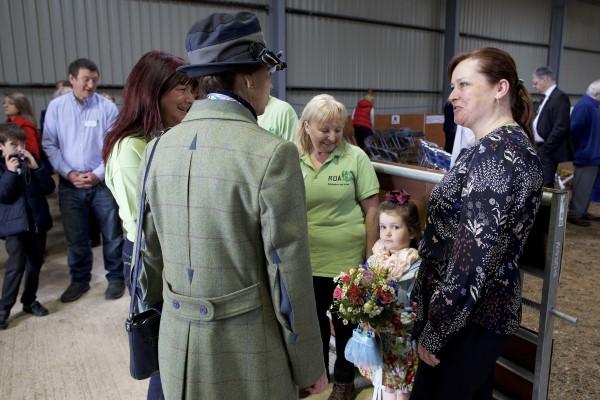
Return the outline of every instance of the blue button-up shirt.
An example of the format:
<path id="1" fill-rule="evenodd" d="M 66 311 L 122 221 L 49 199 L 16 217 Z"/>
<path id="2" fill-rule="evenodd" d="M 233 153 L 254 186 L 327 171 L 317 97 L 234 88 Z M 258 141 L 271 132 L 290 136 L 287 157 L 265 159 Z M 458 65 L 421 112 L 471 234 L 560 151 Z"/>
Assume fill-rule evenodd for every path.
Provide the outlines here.
<path id="1" fill-rule="evenodd" d="M 54 169 L 66 178 L 69 172 L 93 172 L 100 180 L 104 180 L 105 167 L 102 158 L 102 150 L 106 133 L 112 125 L 118 113 L 117 107 L 111 102 L 95 93 L 82 105 L 78 102 L 73 93 L 68 93 L 51 101 L 48 106 L 45 117 L 42 145 Z"/>

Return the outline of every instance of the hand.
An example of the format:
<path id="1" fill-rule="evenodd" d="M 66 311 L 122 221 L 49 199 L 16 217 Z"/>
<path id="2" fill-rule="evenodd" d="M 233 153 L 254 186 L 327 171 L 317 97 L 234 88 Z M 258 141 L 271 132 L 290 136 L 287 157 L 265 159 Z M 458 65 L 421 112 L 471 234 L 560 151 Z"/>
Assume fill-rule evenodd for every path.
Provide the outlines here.
<path id="1" fill-rule="evenodd" d="M 430 352 L 426 349 L 420 344 L 418 344 L 418 350 L 419 358 L 424 362 L 430 366 L 433 367 L 437 366 L 440 362 L 440 361 L 434 354 Z"/>
<path id="2" fill-rule="evenodd" d="M 5 161 L 7 169 L 12 172 L 16 172 L 19 167 L 20 163 L 19 159 L 16 157 L 10 157 L 11 155 L 6 153 L 5 157 Z"/>
<path id="3" fill-rule="evenodd" d="M 92 172 L 87 172 L 80 175 L 80 178 L 87 189 L 95 186 L 100 182 L 100 179 Z"/>
<path id="4" fill-rule="evenodd" d="M 66 178 L 76 187 L 78 188 L 82 188 L 83 183 L 80 177 L 83 174 L 76 171 L 72 171 L 70 172 L 69 172 Z"/>
<path id="5" fill-rule="evenodd" d="M 306 390 L 312 394 L 317 394 L 323 392 L 326 388 L 328 384 L 328 375 L 326 370 L 325 370 L 319 379 L 312 385 L 303 389 Z"/>
<path id="6" fill-rule="evenodd" d="M 24 149 L 21 152 L 21 154 L 25 157 L 30 168 L 30 169 L 35 170 L 37 170 L 39 167 L 35 159 L 30 152 Z"/>

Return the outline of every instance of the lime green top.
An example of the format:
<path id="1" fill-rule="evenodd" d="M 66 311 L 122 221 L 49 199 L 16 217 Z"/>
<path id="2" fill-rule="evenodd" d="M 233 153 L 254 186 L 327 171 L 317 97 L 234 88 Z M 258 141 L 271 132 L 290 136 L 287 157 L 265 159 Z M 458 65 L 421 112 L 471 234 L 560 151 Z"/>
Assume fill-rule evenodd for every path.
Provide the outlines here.
<path id="1" fill-rule="evenodd" d="M 301 167 L 304 179 L 306 195 L 308 228 L 311 262 L 314 276 L 333 277 L 343 271 L 356 266 L 365 260 L 366 233 L 363 211 L 359 202 L 379 193 L 379 184 L 375 171 L 367 155 L 357 146 L 346 144 L 344 151 L 338 146 L 317 172 L 314 168 L 308 154 L 301 156 Z"/>
<path id="2" fill-rule="evenodd" d="M 147 144 L 143 137 L 129 137 L 121 139 L 115 146 L 106 164 L 105 173 L 105 180 L 106 184 L 111 191 L 119 207 L 119 213 L 127 239 L 133 242 L 136 234 L 136 223 L 137 219 L 139 198 L 138 189 L 139 169 L 144 151 Z"/>
<path id="3" fill-rule="evenodd" d="M 286 102 L 270 95 L 270 98 L 264 113 L 258 117 L 257 121 L 259 126 L 272 134 L 288 141 L 293 142 L 296 134 L 298 123 L 298 117 L 292 106 Z"/>

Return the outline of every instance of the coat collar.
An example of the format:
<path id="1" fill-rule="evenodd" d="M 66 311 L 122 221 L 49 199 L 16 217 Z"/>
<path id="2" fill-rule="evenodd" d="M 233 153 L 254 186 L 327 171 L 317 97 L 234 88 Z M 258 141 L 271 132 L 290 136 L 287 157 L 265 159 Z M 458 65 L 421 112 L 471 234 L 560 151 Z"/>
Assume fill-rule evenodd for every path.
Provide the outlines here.
<path id="1" fill-rule="evenodd" d="M 195 100 L 183 121 L 183 122 L 202 119 L 211 119 L 234 120 L 257 124 L 256 119 L 248 109 L 237 102 L 225 100 L 213 100 L 205 99 L 203 100 Z"/>

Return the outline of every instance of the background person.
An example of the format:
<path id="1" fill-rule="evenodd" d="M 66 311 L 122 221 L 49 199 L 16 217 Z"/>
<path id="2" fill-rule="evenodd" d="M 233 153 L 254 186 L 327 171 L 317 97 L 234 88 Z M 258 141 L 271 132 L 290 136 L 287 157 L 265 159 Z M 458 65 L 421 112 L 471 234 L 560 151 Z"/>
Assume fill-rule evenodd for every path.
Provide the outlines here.
<path id="1" fill-rule="evenodd" d="M 302 113 L 297 138 L 305 189 L 311 264 L 313 268 L 313 282 L 321 335 L 325 365 L 329 365 L 330 324 L 326 314 L 332 303 L 332 295 L 336 285 L 332 278 L 344 271 L 365 261 L 371 254 L 372 248 L 378 236 L 378 200 L 379 184 L 372 164 L 363 150 L 346 142 L 343 138 L 343 130 L 347 117 L 346 107 L 330 95 L 322 94 L 314 97 L 308 102 Z M 330 399 L 352 399 L 354 394 L 354 365 L 345 359 L 344 352 L 346 344 L 352 335 L 353 325 L 343 325 L 342 319 L 333 314 L 332 321 L 335 331 L 336 352 L 337 356 L 334 367 L 334 385 Z"/>
<path id="2" fill-rule="evenodd" d="M 480 143 L 463 151 L 454 166 L 435 187 L 430 195 L 425 232 L 419 251 L 422 261 L 413 292 L 417 307 L 417 318 L 414 333 L 418 340 L 418 350 L 420 361 L 410 399 L 492 399 L 495 364 L 506 338 L 518 328 L 521 316 L 520 276 L 518 261 L 535 218 L 542 196 L 543 173 L 541 164 L 534 150 L 530 132 L 531 102 L 527 91 L 518 77 L 514 59 L 505 51 L 493 48 L 484 48 L 456 55 L 447 67 L 453 89 L 449 97 L 454 107 L 455 122 L 472 130 Z"/>
<path id="3" fill-rule="evenodd" d="M 101 231 L 104 263 L 108 285 L 105 294 L 105 299 L 115 299 L 121 297 L 124 291 L 124 281 L 121 255 L 123 239 L 115 200 L 104 182 L 104 163 L 102 159 L 102 150 L 106 133 L 117 117 L 117 109 L 115 105 L 95 92 L 99 76 L 99 70 L 95 63 L 87 59 L 79 59 L 72 62 L 68 69 L 69 80 L 73 88 L 73 92 L 54 99 L 49 103 L 45 117 L 44 136 L 41 142 L 51 164 L 60 175 L 59 190 L 59 202 L 67 243 L 68 264 L 72 281 L 60 298 L 63 303 L 77 300 L 89 289 L 93 259 L 89 236 L 89 217 L 91 212 Z"/>
<path id="4" fill-rule="evenodd" d="M 164 300 L 161 319 L 159 358 L 164 393 L 167 399 L 294 399 L 300 386 L 319 393 L 326 387 L 326 372 L 323 364 L 312 290 L 302 178 L 294 145 L 271 135 L 256 124 L 256 116 L 264 112 L 271 88 L 271 72 L 285 67 L 285 63 L 266 48 L 257 16 L 246 11 L 234 14 L 214 14 L 193 24 L 187 36 L 186 47 L 191 64 L 181 68 L 190 78 L 198 78 L 200 91 L 207 99 L 194 102 L 184 120 L 160 139 L 148 175 L 144 228 L 146 243 L 141 281 L 145 303 L 154 304 Z M 152 141 L 146 149 L 143 168 L 146 164 Z"/>
<path id="5" fill-rule="evenodd" d="M 139 196 L 138 189 L 139 170 L 144 150 L 148 142 L 164 129 L 177 125 L 185 116 L 195 97 L 197 82 L 188 78 L 185 74 L 175 70 L 186 63 L 183 59 L 161 51 L 150 51 L 142 56 L 134 66 L 125 83 L 122 100 L 123 106 L 113 126 L 106 137 L 103 152 L 103 159 L 106 163 L 105 182 L 117 202 L 124 232 L 123 253 L 124 276 L 129 284 L 132 252 L 137 230 L 137 224 Z M 160 399 L 162 395 L 159 373 L 150 378 L 148 399 Z"/>
<path id="6" fill-rule="evenodd" d="M 5 95 L 3 106 L 5 115 L 7 116 L 6 123 L 11 123 L 20 127 L 25 134 L 25 147 L 37 160 L 41 159 L 41 153 L 40 149 L 41 145 L 41 138 L 34 119 L 32 107 L 28 98 L 22 93 L 15 92 Z"/>
<path id="7" fill-rule="evenodd" d="M 21 298 L 24 312 L 37 316 L 45 316 L 49 311 L 35 299 L 39 283 L 39 276 L 44 254 L 46 233 L 53 225 L 45 195 L 54 192 L 55 185 L 50 168 L 35 159 L 31 153 L 25 149 L 26 134 L 19 127 L 12 124 L 0 124 L 0 237 L 4 239 L 8 256 L 5 267 L 2 294 L 0 300 L 0 329 L 7 329 L 9 313 L 16 301 L 22 279 L 25 275 L 23 292 Z"/>
<path id="8" fill-rule="evenodd" d="M 590 83 L 585 96 L 574 106 L 571 116 L 571 133 L 577 145 L 573 162 L 575 169 L 572 195 L 569 210 L 568 221 L 574 224 L 582 226 L 590 226 L 590 220 L 599 220 L 599 216 L 591 215 L 588 211 L 592 196 L 594 185 L 600 174 L 600 79 Z"/>
<path id="9" fill-rule="evenodd" d="M 369 89 L 365 97 L 364 97 L 357 102 L 352 114 L 352 121 L 354 130 L 354 134 L 357 144 L 361 149 L 365 149 L 365 139 L 369 136 L 373 134 L 374 121 L 375 111 L 373 105 L 374 98 L 372 89 Z"/>
<path id="10" fill-rule="evenodd" d="M 292 106 L 286 102 L 271 95 L 264 113 L 258 116 L 258 125 L 272 134 L 280 137 L 288 141 L 293 142 L 296 134 L 298 123 L 298 117 Z"/>
<path id="11" fill-rule="evenodd" d="M 538 154 L 544 170 L 544 187 L 554 187 L 558 163 L 573 160 L 573 149 L 570 134 L 570 101 L 568 96 L 557 87 L 553 71 L 548 67 L 538 67 L 532 75 L 533 88 L 544 96 L 533 122 L 533 132 Z"/>

